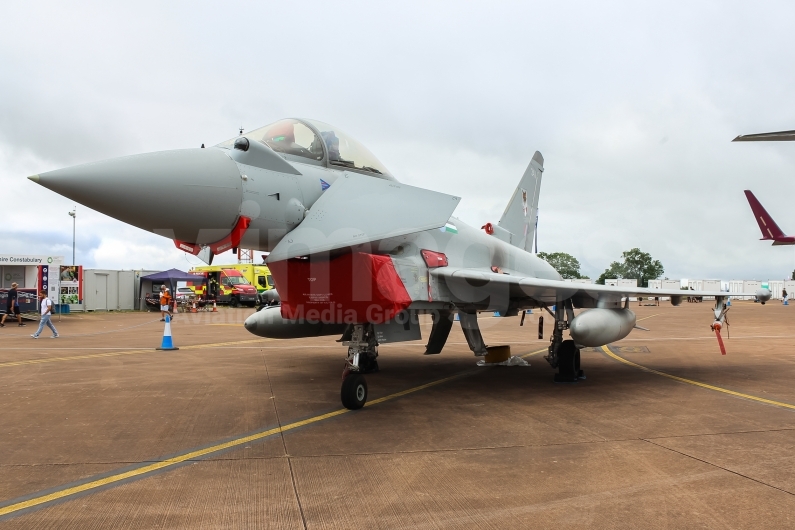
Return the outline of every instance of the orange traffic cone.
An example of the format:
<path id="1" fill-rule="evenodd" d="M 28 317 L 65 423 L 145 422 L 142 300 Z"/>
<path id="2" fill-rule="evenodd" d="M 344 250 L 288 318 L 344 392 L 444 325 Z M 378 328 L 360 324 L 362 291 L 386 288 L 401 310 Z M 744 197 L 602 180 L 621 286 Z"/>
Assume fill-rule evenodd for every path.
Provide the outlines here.
<path id="1" fill-rule="evenodd" d="M 192 313 L 196 313 L 197 311 L 196 303 L 194 300 L 191 311 Z"/>
<path id="2" fill-rule="evenodd" d="M 213 305 L 212 312 L 217 312 L 217 309 L 216 302 L 217 301 L 213 300 Z"/>
<path id="3" fill-rule="evenodd" d="M 177 314 L 178 312 L 178 303 L 176 299 L 174 299 L 173 302 L 173 314 Z"/>

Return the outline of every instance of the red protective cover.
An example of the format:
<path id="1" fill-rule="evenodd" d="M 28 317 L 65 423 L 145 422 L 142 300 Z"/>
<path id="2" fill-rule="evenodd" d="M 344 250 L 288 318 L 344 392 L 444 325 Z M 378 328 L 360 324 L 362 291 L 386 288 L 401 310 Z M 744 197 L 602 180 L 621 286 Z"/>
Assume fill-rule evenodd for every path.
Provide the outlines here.
<path id="1" fill-rule="evenodd" d="M 329 323 L 384 323 L 394 318 L 396 314 L 408 307 L 411 300 L 389 256 L 383 256 L 361 253 L 341 255 L 331 260 L 313 261 L 306 259 L 284 260 L 268 264 L 281 299 L 281 315 L 285 319 Z"/>
<path id="2" fill-rule="evenodd" d="M 448 259 L 444 253 L 423 249 L 425 250 L 421 250 L 421 254 L 428 268 L 435 268 L 444 267 L 448 266 Z"/>

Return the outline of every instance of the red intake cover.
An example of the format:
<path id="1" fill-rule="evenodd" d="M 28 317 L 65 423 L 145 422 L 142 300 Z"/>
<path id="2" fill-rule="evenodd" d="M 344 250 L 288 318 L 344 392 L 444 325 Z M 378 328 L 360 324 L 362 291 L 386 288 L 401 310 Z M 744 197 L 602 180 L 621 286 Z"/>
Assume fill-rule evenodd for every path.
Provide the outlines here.
<path id="1" fill-rule="evenodd" d="M 332 323 L 384 323 L 394 318 L 396 314 L 408 307 L 411 300 L 389 256 L 383 256 L 361 253 L 342 255 L 332 260 L 312 261 L 305 259 L 284 260 L 268 264 L 281 299 L 281 314 L 284 319 Z"/>
<path id="2" fill-rule="evenodd" d="M 421 250 L 421 254 L 428 268 L 433 268 L 446 267 L 448 264 L 448 259 L 444 253 L 437 252 L 429 250 Z"/>

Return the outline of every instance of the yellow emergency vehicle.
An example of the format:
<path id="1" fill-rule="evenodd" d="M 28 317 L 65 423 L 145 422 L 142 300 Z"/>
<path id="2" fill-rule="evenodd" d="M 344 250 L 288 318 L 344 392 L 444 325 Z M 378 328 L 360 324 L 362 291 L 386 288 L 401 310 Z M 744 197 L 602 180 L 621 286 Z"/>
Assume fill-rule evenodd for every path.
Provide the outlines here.
<path id="1" fill-rule="evenodd" d="M 206 278 L 206 285 L 188 285 L 199 297 L 212 298 L 223 304 L 228 303 L 234 306 L 239 304 L 252 305 L 259 300 L 261 293 L 275 289 L 273 277 L 266 265 L 240 264 L 232 264 L 228 265 L 215 265 L 194 267 L 189 272 L 193 274 L 200 274 Z M 243 292 L 246 288 L 241 284 L 240 278 L 245 283 L 251 285 L 256 288 L 253 299 L 247 291 Z"/>
<path id="2" fill-rule="evenodd" d="M 189 274 L 197 276 L 197 281 L 186 281 L 187 287 L 192 290 L 199 299 L 207 301 L 213 300 L 220 304 L 228 304 L 233 307 L 242 305 L 255 306 L 259 296 L 255 287 L 248 282 L 238 270 L 221 268 L 219 270 L 201 271 L 191 270 Z"/>
<path id="3" fill-rule="evenodd" d="M 223 270 L 236 270 L 240 272 L 243 277 L 247 279 L 250 284 L 256 287 L 258 293 L 269 290 L 274 289 L 275 285 L 272 275 L 266 265 L 240 264 L 234 264 L 230 265 L 223 265 L 201 266 L 192 268 L 190 272 L 217 272 Z"/>

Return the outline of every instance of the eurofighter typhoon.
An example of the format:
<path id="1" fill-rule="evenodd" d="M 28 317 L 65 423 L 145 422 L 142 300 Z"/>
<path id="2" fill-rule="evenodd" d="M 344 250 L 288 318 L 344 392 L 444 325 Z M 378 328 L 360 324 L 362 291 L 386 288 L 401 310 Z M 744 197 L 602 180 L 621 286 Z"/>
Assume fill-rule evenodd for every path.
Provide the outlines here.
<path id="1" fill-rule="evenodd" d="M 551 313 L 554 323 L 546 360 L 557 370 L 555 381 L 574 382 L 585 376 L 580 367 L 580 348 L 605 345 L 626 337 L 636 326 L 636 316 L 628 307 L 629 296 L 668 296 L 676 306 L 682 301 L 682 291 L 567 283 L 550 265 L 531 252 L 544 160 L 536 151 L 499 221 L 479 228 L 467 225 L 452 215 L 461 198 L 400 183 L 368 149 L 336 127 L 315 120 L 285 119 L 211 147 L 150 153 L 95 162 L 32 176 L 31 180 L 77 202 L 132 225 L 169 238 L 179 248 L 211 263 L 213 256 L 237 247 L 265 250 L 282 304 L 252 314 L 244 327 L 255 335 L 279 339 L 336 335 L 347 349 L 342 378 L 341 398 L 345 408 L 360 409 L 368 399 L 365 373 L 377 371 L 378 344 L 421 339 L 418 315 L 431 314 L 433 323 L 424 354 L 441 354 L 457 315 L 470 350 L 478 357 L 489 352 L 478 326 L 478 313 L 488 311 L 514 317 L 536 307 Z M 725 323 L 727 292 L 685 292 L 686 296 L 715 296 L 713 327 L 723 351 L 720 331 Z"/>

